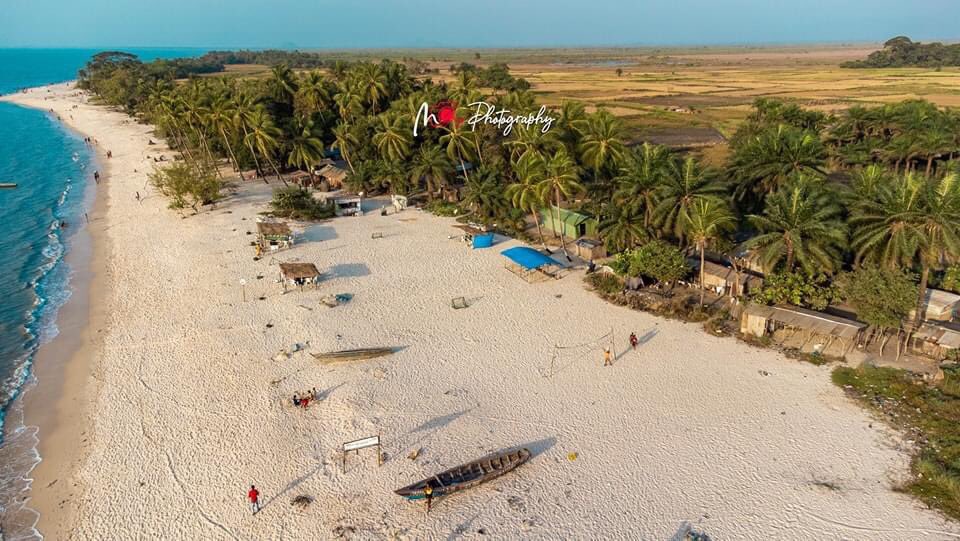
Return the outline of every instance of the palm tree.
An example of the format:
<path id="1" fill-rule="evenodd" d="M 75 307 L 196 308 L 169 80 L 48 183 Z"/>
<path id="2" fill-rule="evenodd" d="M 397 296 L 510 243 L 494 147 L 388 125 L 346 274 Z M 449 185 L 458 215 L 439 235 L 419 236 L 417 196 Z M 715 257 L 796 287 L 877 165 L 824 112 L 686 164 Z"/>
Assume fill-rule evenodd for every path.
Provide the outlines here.
<path id="1" fill-rule="evenodd" d="M 575 101 L 565 100 L 561 102 L 558 118 L 554 129 L 557 130 L 557 137 L 558 141 L 565 145 L 571 154 L 575 153 L 577 149 L 577 145 L 581 132 L 584 127 L 586 116 L 584 105 Z"/>
<path id="2" fill-rule="evenodd" d="M 726 184 L 711 171 L 700 166 L 692 156 L 680 161 L 675 159 L 670 161 L 665 180 L 656 196 L 659 201 L 654 211 L 655 224 L 661 232 L 671 235 L 683 243 L 685 242 L 685 230 L 683 226 L 688 219 L 688 215 L 696 201 L 702 199 L 719 199 L 726 191 Z"/>
<path id="3" fill-rule="evenodd" d="M 317 164 L 324 156 L 324 147 L 319 135 L 319 131 L 315 128 L 312 119 L 294 119 L 295 128 L 293 137 L 290 141 L 291 150 L 287 160 L 288 165 L 307 170 L 313 177 L 313 165 Z"/>
<path id="4" fill-rule="evenodd" d="M 551 132 L 544 133 L 540 127 L 533 125 L 529 126 L 517 125 L 513 131 L 511 139 L 504 144 L 511 149 L 511 159 L 516 162 L 522 157 L 529 154 L 542 158 L 549 152 L 557 147 L 558 145 Z"/>
<path id="5" fill-rule="evenodd" d="M 920 211 L 913 216 L 913 221 L 920 234 L 919 253 L 919 262 L 921 269 L 920 291 L 914 323 L 918 327 L 924 318 L 924 304 L 930 269 L 939 268 L 943 263 L 955 263 L 960 255 L 960 176 L 952 172 L 936 183 L 924 182 L 923 203 Z"/>
<path id="6" fill-rule="evenodd" d="M 747 219 L 760 234 L 743 243 L 745 248 L 758 250 L 761 263 L 766 271 L 771 272 L 782 262 L 786 272 L 792 272 L 798 262 L 807 274 L 830 273 L 837 269 L 841 261 L 842 250 L 846 243 L 846 225 L 841 221 L 842 208 L 836 201 L 836 197 L 825 189 L 818 180 L 802 176 L 797 176 L 777 191 L 767 196 L 763 215 L 748 215 Z"/>
<path id="7" fill-rule="evenodd" d="M 654 214 L 658 201 L 658 195 L 669 171 L 670 159 L 666 147 L 645 143 L 639 147 L 635 147 L 625 154 L 620 170 L 620 175 L 614 179 L 618 185 L 618 189 L 614 195 L 614 204 L 629 206 L 643 216 L 643 226 L 648 232 L 652 225 Z"/>
<path id="8" fill-rule="evenodd" d="M 234 98 L 233 106 L 231 110 L 233 115 L 233 123 L 242 134 L 244 143 L 247 147 L 253 159 L 257 173 L 266 183 L 268 182 L 262 169 L 250 136 L 251 119 L 254 115 L 260 109 L 255 100 L 247 94 L 243 93 L 238 93 Z"/>
<path id="9" fill-rule="evenodd" d="M 465 187 L 466 188 L 463 202 L 465 206 L 485 220 L 495 219 L 506 211 L 508 204 L 505 199 L 503 189 L 499 182 L 499 172 L 486 166 L 482 166 L 476 170 L 474 175 L 467 180 Z"/>
<path id="10" fill-rule="evenodd" d="M 359 139 L 356 134 L 354 129 L 349 125 L 345 123 L 340 123 L 333 129 L 334 141 L 332 145 L 333 149 L 338 149 L 346 161 L 351 171 L 356 172 L 350 158 L 352 151 L 359 146 Z"/>
<path id="11" fill-rule="evenodd" d="M 288 105 L 292 105 L 294 97 L 298 90 L 294 73 L 285 65 L 282 64 L 271 67 L 270 74 L 267 84 L 272 98 L 277 102 Z"/>
<path id="12" fill-rule="evenodd" d="M 541 196 L 544 201 L 549 200 L 551 193 L 555 199 L 556 209 L 556 217 L 555 228 L 560 227 L 562 222 L 561 213 L 561 201 L 585 190 L 584 186 L 580 183 L 578 168 L 573 160 L 564 149 L 560 149 L 552 156 L 548 156 L 544 161 L 544 169 L 543 178 L 539 184 Z M 565 238 L 562 233 L 559 235 L 562 249 L 568 257 L 565 245 Z"/>
<path id="13" fill-rule="evenodd" d="M 406 158 L 409 153 L 412 140 L 411 130 L 406 126 L 403 116 L 385 113 L 379 116 L 380 125 L 373 137 L 373 142 L 381 156 L 384 160 L 398 162 Z"/>
<path id="14" fill-rule="evenodd" d="M 466 164 L 465 160 L 469 160 L 472 156 L 476 146 L 471 132 L 463 129 L 461 124 L 457 122 L 451 122 L 445 126 L 446 133 L 440 139 L 440 143 L 446 147 L 446 152 L 451 160 L 458 160 L 461 166 L 465 179 L 469 181 Z"/>
<path id="15" fill-rule="evenodd" d="M 649 237 L 649 231 L 644 223 L 645 217 L 637 206 L 615 206 L 610 207 L 609 213 L 599 224 L 600 233 L 608 249 L 612 252 L 621 252 L 631 248 Z"/>
<path id="16" fill-rule="evenodd" d="M 447 179 L 453 168 L 452 164 L 442 150 L 437 145 L 422 145 L 415 156 L 410 173 L 412 182 L 418 187 L 421 180 L 425 178 L 429 201 L 435 198 L 435 192 L 447 183 Z"/>
<path id="17" fill-rule="evenodd" d="M 385 73 L 378 64 L 364 63 L 359 68 L 357 72 L 357 80 L 360 88 L 364 89 L 361 93 L 365 102 L 369 105 L 375 115 L 379 110 L 379 103 L 388 94 L 386 86 L 387 82 Z"/>
<path id="18" fill-rule="evenodd" d="M 539 214 L 545 203 L 540 185 L 544 174 L 544 162 L 542 158 L 534 154 L 524 154 L 519 160 L 514 163 L 512 169 L 518 181 L 507 186 L 505 194 L 515 208 L 531 213 L 535 222 L 539 238 L 544 249 L 549 252 L 546 245 L 539 219 Z"/>
<path id="19" fill-rule="evenodd" d="M 580 144 L 580 150 L 583 162 L 593 170 L 595 178 L 599 178 L 604 170 L 612 170 L 623 154 L 625 149 L 623 141 L 624 134 L 622 122 L 606 110 L 599 110 L 588 118 L 584 124 L 582 131 L 583 135 Z"/>
<path id="20" fill-rule="evenodd" d="M 817 135 L 812 132 L 807 132 L 785 125 L 779 125 L 776 129 L 768 130 L 746 142 L 744 146 L 736 151 L 732 161 L 731 171 L 738 184 L 735 194 L 739 200 L 750 194 L 761 197 L 774 191 L 787 181 L 792 175 L 800 173 L 809 176 L 824 175 L 823 167 L 826 161 L 826 150 Z"/>
<path id="21" fill-rule="evenodd" d="M 308 116 L 318 112 L 323 119 L 323 111 L 328 108 L 330 100 L 330 95 L 327 81 L 319 71 L 310 71 L 299 82 L 297 94 L 295 99 L 302 114 Z"/>
<path id="22" fill-rule="evenodd" d="M 348 82 L 339 85 L 337 94 L 333 97 L 337 106 L 339 116 L 345 120 L 350 120 L 363 112 L 363 98 L 362 94 L 356 85 Z"/>
<path id="23" fill-rule="evenodd" d="M 287 186 L 287 182 L 283 178 L 271 157 L 278 145 L 278 139 L 283 133 L 275 126 L 273 121 L 269 115 L 262 109 L 256 109 L 247 120 L 249 133 L 245 137 L 249 146 L 257 151 L 267 162 L 273 169 L 278 178 Z"/>
<path id="24" fill-rule="evenodd" d="M 228 129 L 232 133 L 236 127 L 234 109 L 234 105 L 227 96 L 218 96 L 211 104 L 207 110 L 206 121 L 220 136 L 221 140 L 228 152 L 236 171 L 240 172 L 241 180 L 243 180 L 241 167 L 232 146 L 230 142 L 232 136 L 228 136 Z"/>
<path id="25" fill-rule="evenodd" d="M 734 230 L 737 222 L 727 203 L 716 199 L 698 199 L 693 204 L 689 213 L 685 214 L 683 227 L 687 236 L 697 247 L 700 257 L 699 277 L 700 281 L 700 305 L 704 303 L 705 250 L 709 245 L 719 240 L 726 234 Z"/>

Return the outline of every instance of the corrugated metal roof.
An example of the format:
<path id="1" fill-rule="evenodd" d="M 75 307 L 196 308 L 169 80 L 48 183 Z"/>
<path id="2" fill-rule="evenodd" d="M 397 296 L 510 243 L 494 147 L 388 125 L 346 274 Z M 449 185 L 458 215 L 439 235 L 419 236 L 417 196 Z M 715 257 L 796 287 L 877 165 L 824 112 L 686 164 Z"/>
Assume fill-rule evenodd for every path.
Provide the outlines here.
<path id="1" fill-rule="evenodd" d="M 765 318 L 776 321 L 784 325 L 811 331 L 817 334 L 836 336 L 848 339 L 853 338 L 868 325 L 859 322 L 823 313 L 792 306 L 767 306 L 751 304 L 746 310 L 747 314 Z"/>

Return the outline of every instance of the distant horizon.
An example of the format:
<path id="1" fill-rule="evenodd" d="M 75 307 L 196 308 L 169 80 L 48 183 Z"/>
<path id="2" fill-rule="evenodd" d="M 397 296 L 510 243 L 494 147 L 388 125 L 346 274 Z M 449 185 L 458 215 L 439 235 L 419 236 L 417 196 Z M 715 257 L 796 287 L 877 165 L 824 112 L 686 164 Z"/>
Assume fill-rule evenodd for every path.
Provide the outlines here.
<path id="1" fill-rule="evenodd" d="M 344 50 L 369 49 L 435 49 L 649 47 L 693 47 L 833 43 L 875 43 L 902 34 L 919 41 L 960 39 L 955 23 L 960 12 L 955 0 L 916 0 L 908 4 L 898 0 L 807 0 L 803 2 L 756 0 L 592 0 L 588 3 L 575 0 L 486 0 L 480 4 L 466 0 L 363 0 L 347 3 L 331 0 L 274 0 L 268 6 L 258 0 L 234 0 L 227 5 L 209 0 L 168 0 L 163 3 L 147 3 L 124 0 L 34 0 L 30 2 L 9 2 L 4 7 L 5 28 L 0 38 L 0 48 L 22 48 L 113 48 L 174 48 Z"/>

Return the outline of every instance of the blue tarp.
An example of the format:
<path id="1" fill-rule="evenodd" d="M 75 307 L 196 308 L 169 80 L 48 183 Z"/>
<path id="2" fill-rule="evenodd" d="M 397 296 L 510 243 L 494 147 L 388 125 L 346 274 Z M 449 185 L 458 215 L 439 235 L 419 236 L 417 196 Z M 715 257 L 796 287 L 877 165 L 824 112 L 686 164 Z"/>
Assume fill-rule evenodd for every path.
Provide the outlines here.
<path id="1" fill-rule="evenodd" d="M 483 248 L 487 248 L 492 247 L 494 239 L 494 233 L 486 233 L 488 234 L 478 235 L 474 236 L 473 241 L 473 249 Z"/>
<path id="2" fill-rule="evenodd" d="M 521 246 L 503 250 L 501 254 L 518 264 L 527 270 L 537 269 L 546 265 L 556 265 L 556 261 L 532 248 Z"/>

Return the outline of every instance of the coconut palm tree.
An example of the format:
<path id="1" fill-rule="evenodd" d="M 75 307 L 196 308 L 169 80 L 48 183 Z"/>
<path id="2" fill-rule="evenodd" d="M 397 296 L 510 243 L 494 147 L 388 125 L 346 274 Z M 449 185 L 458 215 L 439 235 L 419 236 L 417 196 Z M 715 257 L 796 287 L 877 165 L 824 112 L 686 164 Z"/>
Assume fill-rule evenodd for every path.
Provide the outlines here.
<path id="1" fill-rule="evenodd" d="M 412 133 L 401 115 L 383 113 L 378 116 L 379 124 L 372 140 L 382 158 L 388 161 L 399 162 L 409 155 L 412 142 Z"/>
<path id="2" fill-rule="evenodd" d="M 206 121 L 216 133 L 220 135 L 222 143 L 227 150 L 235 171 L 241 172 L 241 180 L 243 180 L 242 176 L 241 167 L 231 144 L 231 138 L 235 136 L 234 132 L 236 128 L 234 109 L 234 103 L 225 95 L 221 95 L 214 99 L 206 111 Z"/>
<path id="3" fill-rule="evenodd" d="M 359 140 L 352 126 L 346 123 L 340 123 L 333 129 L 334 139 L 332 147 L 339 150 L 341 154 L 347 162 L 349 167 L 352 172 L 356 172 L 350 158 L 352 151 L 360 145 Z"/>
<path id="4" fill-rule="evenodd" d="M 517 181 L 507 186 L 505 194 L 515 208 L 528 212 L 532 215 L 537 228 L 538 236 L 544 249 L 548 252 L 539 218 L 539 213 L 544 208 L 545 203 L 540 185 L 544 175 L 544 159 L 536 154 L 524 154 L 513 164 L 512 168 Z"/>
<path id="5" fill-rule="evenodd" d="M 717 199 L 707 198 L 709 199 L 699 199 L 694 202 L 690 211 L 683 215 L 685 235 L 697 248 L 700 258 L 699 276 L 700 282 L 700 305 L 704 303 L 705 251 L 708 246 L 720 240 L 725 235 L 736 228 L 736 220 L 727 203 Z"/>
<path id="6" fill-rule="evenodd" d="M 727 192 L 726 184 L 712 171 L 703 167 L 691 156 L 681 161 L 674 159 L 670 160 L 663 183 L 655 196 L 658 201 L 653 213 L 654 223 L 661 232 L 673 236 L 683 244 L 686 240 L 684 225 L 695 202 L 702 199 L 719 199 Z"/>
<path id="7" fill-rule="evenodd" d="M 593 171 L 595 178 L 599 178 L 604 171 L 613 171 L 625 151 L 623 126 L 620 120 L 607 111 L 602 109 L 588 117 L 583 125 L 580 143 L 580 150 L 583 163 Z"/>
<path id="8" fill-rule="evenodd" d="M 960 176 L 952 172 L 937 182 L 924 182 L 922 204 L 911 220 L 919 232 L 919 263 L 921 268 L 920 289 L 914 323 L 918 328 L 924 317 L 924 303 L 930 270 L 940 268 L 944 264 L 955 263 L 960 257 Z"/>
<path id="9" fill-rule="evenodd" d="M 530 154 L 542 159 L 546 155 L 559 146 L 551 131 L 544 134 L 540 127 L 534 125 L 530 126 L 516 125 L 512 133 L 511 138 L 505 144 L 510 150 L 510 157 L 516 163 L 524 156 Z"/>
<path id="10" fill-rule="evenodd" d="M 337 106 L 339 116 L 345 120 L 352 120 L 363 112 L 363 96 L 356 84 L 349 81 L 341 83 L 338 87 L 338 91 L 334 97 L 334 101 Z"/>
<path id="11" fill-rule="evenodd" d="M 451 160 L 456 160 L 460 163 L 465 179 L 469 180 L 466 164 L 466 160 L 472 159 L 473 153 L 477 148 L 472 132 L 463 128 L 461 124 L 457 122 L 450 122 L 444 128 L 446 133 L 440 137 L 440 144 L 446 147 L 446 153 Z"/>
<path id="12" fill-rule="evenodd" d="M 568 152 L 573 156 L 576 152 L 579 139 L 585 123 L 586 115 L 584 105 L 579 102 L 569 100 L 565 100 L 561 102 L 558 118 L 552 130 L 556 133 L 555 138 L 567 147 Z"/>
<path id="13" fill-rule="evenodd" d="M 271 157 L 278 146 L 278 139 L 283 133 L 276 127 L 271 117 L 263 109 L 255 109 L 247 120 L 247 125 L 248 133 L 245 137 L 249 146 L 261 155 L 273 169 L 278 178 L 287 186 L 287 183 L 280 173 L 275 163 Z"/>
<path id="14" fill-rule="evenodd" d="M 322 120 L 324 111 L 328 109 L 331 100 L 329 84 L 323 75 L 318 71 L 314 70 L 309 72 L 299 80 L 297 93 L 294 100 L 302 115 L 308 116 L 314 114 L 320 114 Z"/>
<path id="15" fill-rule="evenodd" d="M 505 199 L 503 189 L 499 182 L 500 172 L 486 166 L 482 166 L 476 170 L 474 175 L 467 179 L 465 186 L 464 205 L 477 215 L 486 220 L 492 220 L 504 214 L 509 204 Z"/>
<path id="16" fill-rule="evenodd" d="M 241 92 L 234 96 L 231 110 L 233 117 L 233 123 L 241 133 L 243 141 L 252 156 L 257 174 L 268 184 L 266 176 L 262 169 L 250 136 L 251 120 L 256 112 L 260 111 L 260 108 L 254 99 L 248 94 Z"/>
<path id="17" fill-rule="evenodd" d="M 549 200 L 552 193 L 556 207 L 556 217 L 555 228 L 560 226 L 562 222 L 561 213 L 561 203 L 564 198 L 570 198 L 586 189 L 580 182 L 579 170 L 576 164 L 563 148 L 544 160 L 544 171 L 542 180 L 539 184 L 541 195 L 544 201 Z M 564 236 L 559 234 L 562 249 L 568 258 Z"/>
<path id="18" fill-rule="evenodd" d="M 378 113 L 380 102 L 388 95 L 386 75 L 379 64 L 365 63 L 360 65 L 356 73 L 357 81 L 362 90 L 361 95 L 364 101 L 371 109 L 374 114 Z"/>
<path id="19" fill-rule="evenodd" d="M 306 170 L 313 176 L 313 166 L 319 162 L 324 157 L 324 147 L 320 135 L 320 131 L 315 126 L 313 121 L 308 118 L 299 118 L 294 120 L 294 135 L 290 141 L 290 151 L 287 161 L 288 165 Z"/>
<path id="20" fill-rule="evenodd" d="M 831 273 L 839 267 L 847 238 L 847 228 L 841 219 L 842 209 L 835 196 L 824 188 L 821 181 L 810 177 L 796 176 L 780 189 L 767 196 L 763 214 L 746 216 L 748 220 L 759 234 L 744 243 L 744 248 L 758 251 L 760 261 L 766 271 L 771 272 L 782 262 L 785 272 L 792 272 L 797 263 L 809 274 Z"/>
<path id="21" fill-rule="evenodd" d="M 785 125 L 780 125 L 751 139 L 735 152 L 731 168 L 732 176 L 739 182 L 734 195 L 740 200 L 750 195 L 762 197 L 776 190 L 793 175 L 798 173 L 810 176 L 823 175 L 827 155 L 825 148 L 816 134 Z"/>
<path id="22" fill-rule="evenodd" d="M 630 249 L 649 237 L 649 231 L 644 223 L 645 217 L 641 210 L 635 206 L 615 206 L 609 207 L 609 213 L 600 221 L 599 230 L 606 246 L 611 252 L 620 252 Z"/>
<path id="23" fill-rule="evenodd" d="M 444 186 L 453 170 L 453 166 L 441 148 L 435 145 L 423 145 L 415 155 L 410 172 L 411 180 L 415 186 L 419 186 L 421 179 L 425 180 L 429 200 L 434 200 L 435 192 Z"/>
<path id="24" fill-rule="evenodd" d="M 643 226 L 648 232 L 653 225 L 654 213 L 659 199 L 658 195 L 669 173 L 670 157 L 665 147 L 645 143 L 641 146 L 630 149 L 624 156 L 620 169 L 620 174 L 614 179 L 617 184 L 618 188 L 614 195 L 614 203 L 619 206 L 628 206 L 632 208 L 643 217 Z"/>

